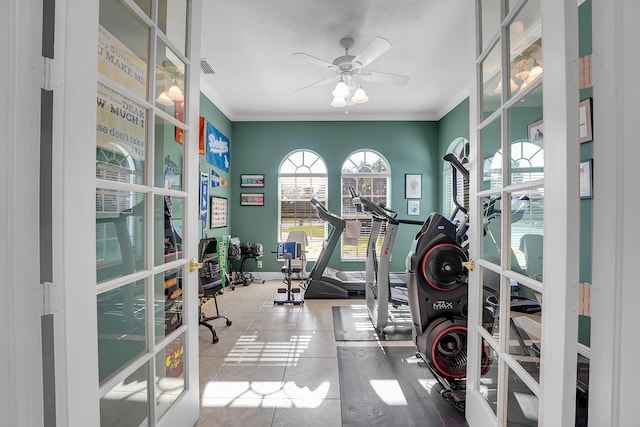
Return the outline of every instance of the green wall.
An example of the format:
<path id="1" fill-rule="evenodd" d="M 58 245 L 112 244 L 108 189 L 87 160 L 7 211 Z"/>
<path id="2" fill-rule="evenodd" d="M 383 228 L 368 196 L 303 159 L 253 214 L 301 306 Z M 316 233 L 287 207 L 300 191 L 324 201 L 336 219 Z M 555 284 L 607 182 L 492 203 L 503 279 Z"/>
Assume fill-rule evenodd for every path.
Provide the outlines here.
<path id="1" fill-rule="evenodd" d="M 203 117 L 231 141 L 231 148 L 233 145 L 232 122 L 205 96 L 201 93 L 200 100 L 200 116 Z M 199 161 L 200 171 L 210 174 L 213 170 L 227 182 L 227 186 L 213 187 L 209 187 L 209 196 L 215 196 L 227 198 L 230 206 L 232 189 L 230 183 L 230 174 L 234 166 L 233 156 L 231 159 L 230 172 L 225 172 L 217 168 L 206 162 L 204 155 L 199 155 Z M 207 216 L 207 221 L 205 225 L 200 220 L 200 238 L 205 237 L 218 237 L 231 233 L 232 225 L 232 215 L 228 214 L 228 223 L 227 227 L 221 228 L 209 229 L 209 223 L 210 219 L 209 212 Z"/>
<path id="2" fill-rule="evenodd" d="M 440 162 L 436 154 L 438 143 L 438 127 L 436 122 L 393 121 L 389 122 L 234 122 L 231 154 L 233 167 L 231 175 L 231 213 L 234 219 L 231 232 L 242 241 L 261 242 L 264 247 L 263 267 L 265 271 L 279 271 L 280 265 L 270 253 L 275 247 L 278 237 L 277 225 L 278 215 L 277 174 L 281 162 L 292 151 L 303 149 L 311 150 L 323 158 L 328 168 L 328 210 L 340 214 L 340 177 L 342 165 L 347 157 L 356 150 L 371 149 L 383 155 L 391 165 L 391 207 L 399 212 L 399 218 L 407 218 L 407 202 L 404 196 L 404 173 L 422 173 L 421 217 L 425 218 L 433 210 L 438 209 L 438 193 Z M 265 192 L 265 206 L 240 206 L 239 191 L 240 174 L 265 174 L 265 187 L 246 192 Z M 404 226 L 399 229 L 394 247 L 391 265 L 392 271 L 404 271 L 404 261 L 415 234 L 418 230 L 418 226 Z M 338 248 L 328 264 L 339 270 L 364 270 L 364 262 L 341 262 Z"/>
<path id="3" fill-rule="evenodd" d="M 326 161 L 329 171 L 329 210 L 340 213 L 340 171 L 343 161 L 355 150 L 370 149 L 380 152 L 390 163 L 392 175 L 392 196 L 391 207 L 398 211 L 400 217 L 406 217 L 407 211 L 404 195 L 404 173 L 422 173 L 423 185 L 421 204 L 421 217 L 426 218 L 430 212 L 442 210 L 442 170 L 441 159 L 451 142 L 458 137 L 469 138 L 469 98 L 464 100 L 437 122 L 232 122 L 205 96 L 201 94 L 201 114 L 231 140 L 231 173 L 218 172 L 228 183 L 226 187 L 210 188 L 210 194 L 229 198 L 229 227 L 210 230 L 206 225 L 201 235 L 212 237 L 228 234 L 239 237 L 241 241 L 262 242 L 266 254 L 263 259 L 265 271 L 279 271 L 280 266 L 270 254 L 277 240 L 277 175 L 280 162 L 291 152 L 298 149 L 306 149 L 316 152 Z M 592 200 L 581 200 L 580 282 L 590 282 L 592 258 Z M 265 205 L 261 207 L 241 207 L 239 203 L 239 174 L 265 174 Z M 591 0 L 586 0 L 579 8 L 579 56 L 584 56 L 592 53 L 591 28 Z M 404 271 L 404 259 L 418 227 L 401 227 L 397 236 L 391 270 Z M 341 263 L 337 249 L 329 265 L 340 270 L 363 270 L 363 262 Z M 590 317 L 580 316 L 579 342 L 589 346 Z M 593 158 L 593 141 L 580 146 L 581 161 Z M 200 170 L 210 172 L 212 167 L 200 156 Z M 592 88 L 580 91 L 580 100 L 592 97 Z"/>
<path id="4" fill-rule="evenodd" d="M 442 118 L 438 123 L 438 158 L 441 159 L 447 152 L 449 145 L 456 139 L 461 137 L 469 139 L 469 98 L 466 98 Z M 441 172 L 438 176 L 438 211 L 442 211 L 444 207 L 443 194 L 443 177 Z M 439 169 L 442 171 L 442 167 Z"/>

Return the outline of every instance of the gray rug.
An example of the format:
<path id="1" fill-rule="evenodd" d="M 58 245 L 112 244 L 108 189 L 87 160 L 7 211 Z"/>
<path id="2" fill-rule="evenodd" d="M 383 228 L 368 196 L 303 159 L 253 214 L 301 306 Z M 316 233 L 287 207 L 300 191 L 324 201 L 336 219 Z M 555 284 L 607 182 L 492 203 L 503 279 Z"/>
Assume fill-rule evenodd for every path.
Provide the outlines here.
<path id="1" fill-rule="evenodd" d="M 374 347 L 341 347 L 337 348 L 341 404 L 342 426 L 445 426 L 450 427 L 467 426 L 464 415 L 457 410 L 440 395 L 441 386 L 422 363 L 418 364 L 415 355 L 415 349 L 411 346 L 389 347 Z"/>
<path id="2" fill-rule="evenodd" d="M 400 307 L 396 309 L 390 307 L 388 325 L 381 334 L 376 331 L 369 317 L 366 305 L 351 305 L 349 306 L 336 306 L 332 307 L 333 313 L 334 335 L 336 341 L 371 341 L 386 340 L 390 341 L 403 340 L 411 340 L 411 318 L 408 306 Z"/>

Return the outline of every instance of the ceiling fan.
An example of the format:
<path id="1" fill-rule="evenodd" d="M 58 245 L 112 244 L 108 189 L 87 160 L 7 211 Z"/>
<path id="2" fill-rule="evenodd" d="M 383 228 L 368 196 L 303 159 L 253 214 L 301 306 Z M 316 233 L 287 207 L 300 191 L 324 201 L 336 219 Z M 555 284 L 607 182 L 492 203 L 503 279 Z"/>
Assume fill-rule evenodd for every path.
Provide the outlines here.
<path id="1" fill-rule="evenodd" d="M 334 97 L 331 105 L 337 107 L 367 102 L 368 98 L 362 87 L 362 81 L 368 82 L 401 86 L 406 85 L 409 80 L 409 76 L 365 70 L 366 67 L 390 48 L 392 44 L 387 40 L 378 36 L 371 41 L 358 55 L 349 55 L 349 50 L 355 45 L 354 38 L 346 37 L 340 40 L 339 45 L 345 50 L 345 54 L 336 58 L 331 63 L 302 52 L 293 53 L 295 57 L 301 58 L 331 71 L 334 75 L 293 91 L 296 93 L 314 87 L 338 81 L 338 83 L 332 93 Z"/>

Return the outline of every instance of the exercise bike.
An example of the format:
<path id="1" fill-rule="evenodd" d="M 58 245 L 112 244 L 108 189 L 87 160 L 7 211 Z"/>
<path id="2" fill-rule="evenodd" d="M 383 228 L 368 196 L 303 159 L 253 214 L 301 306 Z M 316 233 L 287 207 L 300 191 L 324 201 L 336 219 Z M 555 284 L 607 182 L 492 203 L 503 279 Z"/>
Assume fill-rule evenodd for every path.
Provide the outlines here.
<path id="1" fill-rule="evenodd" d="M 468 291 L 468 210 L 458 201 L 457 192 L 458 173 L 468 182 L 469 172 L 451 153 L 442 158 L 452 164 L 453 172 L 453 195 L 455 208 L 450 218 L 434 212 L 427 219 L 414 240 L 407 258 L 407 290 L 413 326 L 412 337 L 417 349 L 417 356 L 422 359 L 442 386 L 441 395 L 459 410 L 464 412 L 466 395 Z M 499 310 L 498 303 L 498 281 L 486 280 L 483 284 L 483 297 L 482 322 L 485 329 L 492 334 L 494 322 Z M 541 309 L 537 301 L 524 297 L 514 297 L 522 309 L 530 313 Z M 491 361 L 488 345 L 482 340 L 481 375 L 487 374 Z M 492 204 L 488 203 L 484 210 L 486 231 L 492 218 L 491 211 L 496 209 L 497 201 Z"/>
<path id="2" fill-rule="evenodd" d="M 296 305 L 300 305 L 304 304 L 304 300 L 302 297 L 301 289 L 299 287 L 295 288 L 292 287 L 292 260 L 300 257 L 302 252 L 300 243 L 293 241 L 286 242 L 278 242 L 276 252 L 278 261 L 283 260 L 285 261 L 285 277 L 282 282 L 287 286 L 284 288 L 278 288 L 279 297 L 274 300 L 274 304 L 281 305 L 289 304 Z M 285 294 L 284 298 L 280 297 L 281 294 Z"/>

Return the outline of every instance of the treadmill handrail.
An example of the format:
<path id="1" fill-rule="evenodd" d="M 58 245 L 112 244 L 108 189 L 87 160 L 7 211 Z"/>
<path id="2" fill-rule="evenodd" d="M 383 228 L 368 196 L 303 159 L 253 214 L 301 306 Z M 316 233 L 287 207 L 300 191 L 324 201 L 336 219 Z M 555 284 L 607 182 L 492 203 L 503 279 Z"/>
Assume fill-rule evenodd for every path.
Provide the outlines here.
<path id="1" fill-rule="evenodd" d="M 316 210 L 319 218 L 323 220 L 328 222 L 335 227 L 341 230 L 345 229 L 345 220 L 339 217 L 331 212 L 315 198 L 311 198 L 311 203 Z"/>
<path id="2" fill-rule="evenodd" d="M 453 153 L 447 153 L 444 157 L 443 155 L 443 160 L 444 160 L 448 162 L 463 176 L 465 180 L 469 181 L 470 177 L 469 170 L 465 167 L 464 166 Z"/>
<path id="3" fill-rule="evenodd" d="M 352 197 L 352 202 L 354 205 L 361 204 L 365 207 L 364 211 L 377 216 L 381 219 L 388 221 L 392 221 L 397 223 L 413 225 L 422 225 L 424 221 L 396 218 L 397 212 L 389 208 L 374 203 L 369 199 L 359 196 L 351 186 L 350 190 Z"/>

